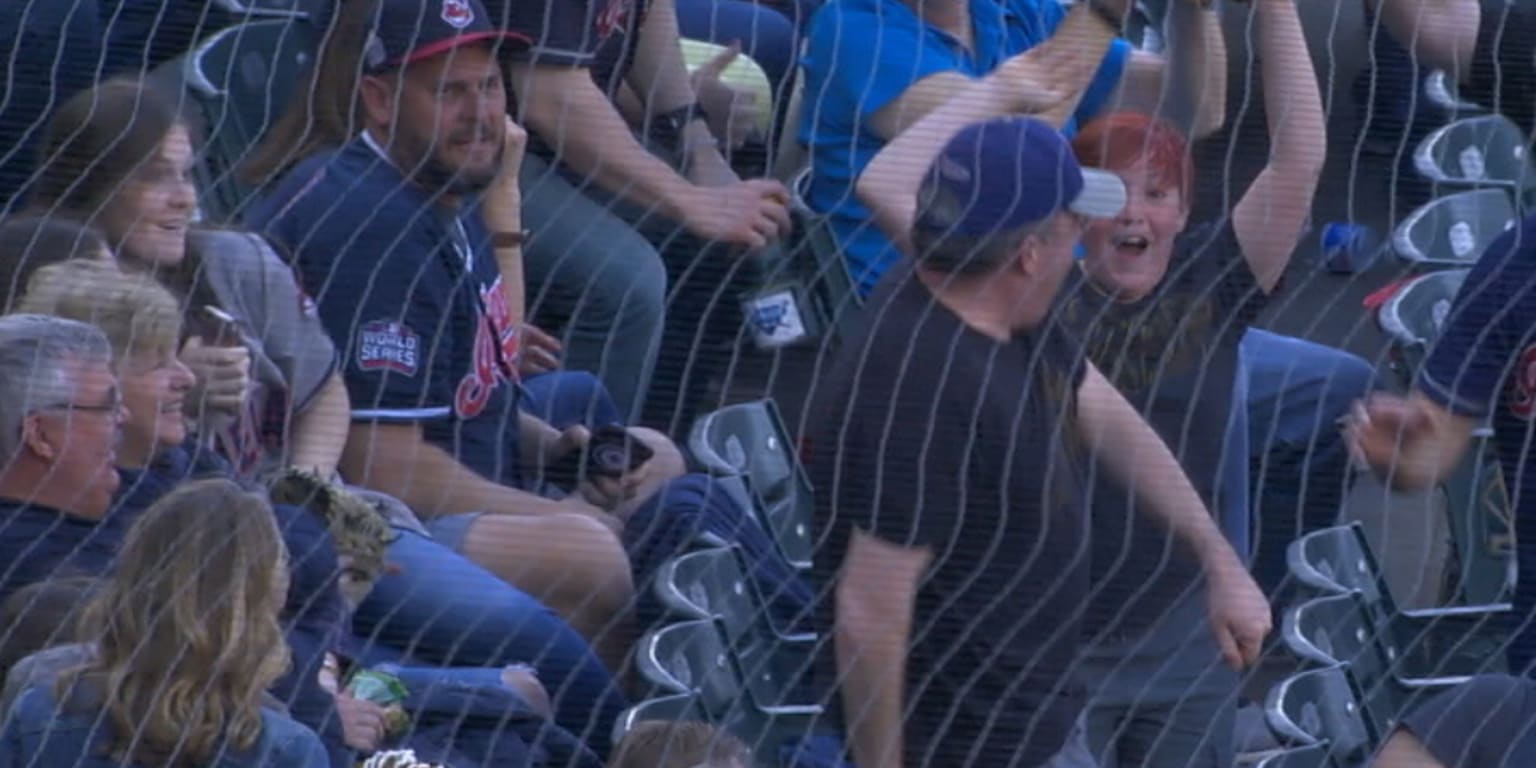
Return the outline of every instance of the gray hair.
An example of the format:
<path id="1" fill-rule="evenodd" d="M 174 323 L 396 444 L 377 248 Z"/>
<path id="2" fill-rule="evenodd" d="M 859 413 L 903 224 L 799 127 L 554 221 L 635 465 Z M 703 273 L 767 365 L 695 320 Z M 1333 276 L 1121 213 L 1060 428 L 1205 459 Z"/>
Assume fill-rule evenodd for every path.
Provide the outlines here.
<path id="1" fill-rule="evenodd" d="M 111 363 L 112 352 L 105 336 L 95 326 L 72 320 L 35 314 L 14 314 L 0 317 L 0 467 L 8 466 L 19 451 L 23 423 L 26 416 L 42 408 L 66 404 L 74 389 L 74 365 L 80 363 Z"/>

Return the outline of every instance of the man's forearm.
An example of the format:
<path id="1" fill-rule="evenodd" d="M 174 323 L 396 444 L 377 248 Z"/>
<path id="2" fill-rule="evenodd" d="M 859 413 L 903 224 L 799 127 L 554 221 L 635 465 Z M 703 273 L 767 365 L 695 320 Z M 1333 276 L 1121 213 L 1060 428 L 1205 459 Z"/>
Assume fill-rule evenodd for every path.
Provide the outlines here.
<path id="1" fill-rule="evenodd" d="M 523 122 L 534 133 L 555 149 L 564 165 L 628 201 L 645 206 L 659 205 L 661 213 L 677 221 L 686 218 L 687 199 L 695 191 L 692 185 L 666 163 L 646 150 L 631 132 L 627 123 L 604 93 L 595 86 L 586 70 L 534 67 L 520 64 L 514 67 L 513 79 L 524 111 Z"/>
<path id="2" fill-rule="evenodd" d="M 473 512 L 489 512 L 505 514 L 546 514 L 566 511 L 559 503 L 490 481 L 464 466 L 443 449 L 423 441 L 416 426 L 374 427 L 355 425 L 343 456 L 343 468 L 351 482 L 397 497 L 423 519 Z"/>
<path id="3" fill-rule="evenodd" d="M 860 601 L 839 589 L 837 619 L 834 623 L 834 647 L 839 673 L 843 715 L 855 764 L 877 768 L 902 765 L 902 697 L 906 664 L 906 642 L 910 629 L 910 608 L 895 617 L 884 612 L 878 616 Z"/>
<path id="4" fill-rule="evenodd" d="M 1172 0 L 1165 26 L 1167 30 L 1168 71 L 1163 90 L 1163 116 L 1191 137 L 1205 136 L 1219 129 L 1225 121 L 1227 77 L 1227 53 L 1219 15 L 1190 0 Z"/>

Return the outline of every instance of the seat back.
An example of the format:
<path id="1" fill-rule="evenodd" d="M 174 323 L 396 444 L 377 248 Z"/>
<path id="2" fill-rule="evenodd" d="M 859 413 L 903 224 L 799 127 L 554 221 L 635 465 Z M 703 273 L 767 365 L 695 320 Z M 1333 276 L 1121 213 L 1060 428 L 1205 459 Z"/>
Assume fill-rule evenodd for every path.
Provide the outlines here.
<path id="1" fill-rule="evenodd" d="M 1381 326 L 1397 345 L 1427 348 L 1438 338 L 1450 311 L 1451 303 L 1464 282 L 1471 269 L 1448 269 L 1425 274 L 1414 278 L 1395 293 L 1378 311 L 1378 319 Z"/>
<path id="2" fill-rule="evenodd" d="M 1327 594 L 1344 594 L 1357 590 L 1368 603 L 1384 602 L 1391 606 L 1392 602 L 1377 564 L 1364 537 L 1364 529 L 1357 521 L 1346 525 L 1327 528 L 1306 534 L 1291 543 L 1286 552 L 1290 573 L 1307 588 Z"/>
<path id="3" fill-rule="evenodd" d="M 697 620 L 672 624 L 653 631 L 642 638 L 637 647 L 636 662 L 642 677 L 664 695 L 696 694 L 700 708 L 712 718 L 725 716 L 744 695 L 739 672 L 735 667 L 720 629 L 713 620 Z"/>
<path id="4" fill-rule="evenodd" d="M 1309 746 L 1294 748 L 1268 754 L 1255 763 L 1251 763 L 1251 768 L 1333 768 L 1341 765 L 1333 761 L 1329 744 L 1317 744 Z"/>
<path id="5" fill-rule="evenodd" d="M 814 543 L 811 530 L 814 501 L 808 478 L 796 455 L 788 430 L 772 400 L 764 400 L 731 405 L 701 416 L 694 424 L 688 443 L 693 456 L 711 472 L 743 475 L 759 501 L 765 524 L 772 534 L 786 560 L 799 569 L 809 567 Z"/>
<path id="6" fill-rule="evenodd" d="M 255 191 L 235 178 L 233 173 L 269 127 L 281 115 L 305 79 L 318 43 L 313 27 L 303 20 L 271 20 L 244 23 L 218 32 L 177 63 L 187 91 L 198 107 L 206 139 L 200 170 L 204 213 L 215 221 L 233 220 Z"/>
<path id="7" fill-rule="evenodd" d="M 1355 671 L 1374 665 L 1374 634 L 1376 630 L 1371 624 L 1371 617 L 1361 602 L 1360 593 L 1352 592 L 1344 594 L 1323 595 L 1298 603 L 1285 612 L 1282 623 L 1282 638 L 1288 649 L 1302 659 L 1321 665 L 1350 664 Z"/>
<path id="8" fill-rule="evenodd" d="M 1493 241 L 1516 223 L 1517 215 L 1513 202 L 1505 191 L 1497 189 L 1478 189 L 1447 195 L 1430 201 L 1409 214 L 1395 229 L 1392 238 L 1392 248 L 1402 259 L 1419 266 L 1471 266 Z"/>
<path id="9" fill-rule="evenodd" d="M 1342 758 L 1363 758 L 1373 749 L 1374 741 L 1365 721 L 1359 694 L 1349 677 L 1343 665 L 1304 670 L 1285 679 L 1271 689 L 1265 707 L 1266 720 L 1274 734 L 1285 744 L 1299 746 L 1327 745 L 1330 752 Z"/>
<path id="10" fill-rule="evenodd" d="M 239 18 L 286 18 L 291 19 L 307 17 L 306 0 L 212 0 L 212 4 Z"/>
<path id="11" fill-rule="evenodd" d="M 657 585 L 661 602 L 676 614 L 697 619 L 719 619 L 721 627 L 732 646 L 757 631 L 765 617 L 757 602 L 734 548 L 711 548 L 684 554 L 666 563 L 658 573 Z"/>
<path id="12" fill-rule="evenodd" d="M 615 724 L 612 737 L 613 744 L 620 744 L 625 736 L 639 723 L 649 721 L 703 721 L 707 719 L 699 703 L 697 694 L 685 693 L 643 700 L 622 712 Z"/>
<path id="13" fill-rule="evenodd" d="M 1438 128 L 1423 139 L 1415 150 L 1414 163 L 1419 173 L 1433 182 L 1463 186 L 1495 186 L 1521 191 L 1536 187 L 1526 137 L 1516 123 L 1501 115 L 1491 114 L 1463 118 Z"/>

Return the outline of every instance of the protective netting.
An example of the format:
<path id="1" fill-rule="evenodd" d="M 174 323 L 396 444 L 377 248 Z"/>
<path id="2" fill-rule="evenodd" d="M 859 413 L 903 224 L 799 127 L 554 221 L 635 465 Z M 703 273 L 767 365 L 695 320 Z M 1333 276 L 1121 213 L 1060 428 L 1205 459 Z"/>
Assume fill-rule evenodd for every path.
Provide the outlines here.
<path id="1" fill-rule="evenodd" d="M 0 277 L 7 316 L 0 318 L 0 765 L 612 766 L 1177 766 L 1536 765 L 1527 667 L 1536 655 L 1536 579 L 1520 573 L 1520 520 L 1536 383 L 1536 167 L 1536 4 L 1525 0 L 1062 0 L 8 0 L 0 5 Z"/>

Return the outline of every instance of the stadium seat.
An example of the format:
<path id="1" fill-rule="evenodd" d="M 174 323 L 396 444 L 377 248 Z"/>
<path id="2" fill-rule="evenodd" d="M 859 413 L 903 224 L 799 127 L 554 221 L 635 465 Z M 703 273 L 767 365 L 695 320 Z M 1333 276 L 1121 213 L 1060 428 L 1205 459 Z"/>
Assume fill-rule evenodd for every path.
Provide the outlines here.
<path id="1" fill-rule="evenodd" d="M 1379 600 L 1382 589 L 1378 569 L 1365 541 L 1362 527 L 1357 522 L 1307 533 L 1288 546 L 1287 555 L 1290 573 L 1303 585 L 1311 590 L 1326 594 L 1343 594 L 1355 591 L 1363 592 L 1367 600 Z"/>
<path id="2" fill-rule="evenodd" d="M 727 406 L 699 417 L 694 423 L 688 442 L 690 452 L 707 471 L 718 474 L 741 474 L 760 502 L 766 524 L 788 562 L 798 568 L 809 568 L 811 563 L 813 503 L 812 489 L 794 451 L 787 429 L 771 399 Z"/>
<path id="3" fill-rule="evenodd" d="M 212 0 L 212 5 L 220 8 L 237 18 L 287 18 L 292 19 L 305 18 L 309 15 L 304 9 L 304 0 Z"/>
<path id="4" fill-rule="evenodd" d="M 660 567 L 654 587 L 659 601 L 675 616 L 692 620 L 719 619 L 732 642 L 755 635 L 765 635 L 781 643 L 803 645 L 816 639 L 815 633 L 786 633 L 773 625 L 743 567 L 740 550 L 731 547 L 705 549 L 685 554 L 669 560 Z"/>
<path id="5" fill-rule="evenodd" d="M 1416 266 L 1429 268 L 1470 266 L 1479 258 L 1490 243 L 1516 223 L 1517 213 L 1508 195 L 1498 189 L 1482 189 L 1455 193 L 1432 200 L 1410 213 L 1394 230 L 1391 240 L 1393 249 L 1400 258 Z"/>
<path id="6" fill-rule="evenodd" d="M 1471 269 L 1463 268 L 1442 270 L 1418 276 L 1399 288 L 1395 294 L 1379 308 L 1377 315 L 1379 325 L 1392 340 L 1396 366 L 1400 367 L 1399 373 L 1403 375 L 1405 385 L 1410 385 L 1428 349 L 1438 337 L 1450 311 L 1451 303 Z"/>
<path id="7" fill-rule="evenodd" d="M 1448 77 L 1445 71 L 1436 69 L 1424 78 L 1424 95 L 1431 103 L 1451 113 L 1476 113 L 1485 111 L 1481 105 L 1462 99 L 1458 92 L 1456 83 Z"/>
<path id="8" fill-rule="evenodd" d="M 1334 768 L 1337 764 L 1331 759 L 1329 746 L 1320 744 L 1273 752 L 1265 755 L 1256 762 L 1250 764 L 1250 768 Z"/>
<path id="9" fill-rule="evenodd" d="M 614 744 L 621 743 L 625 735 L 641 722 L 661 720 L 668 721 L 706 721 L 707 717 L 699 705 L 698 696 L 690 693 L 665 696 L 644 700 L 630 707 L 621 713 L 615 724 L 612 739 Z"/>
<path id="10" fill-rule="evenodd" d="M 1348 664 L 1350 672 L 1366 691 L 1383 684 L 1398 685 L 1408 689 L 1445 687 L 1459 683 L 1473 675 L 1497 670 L 1502 646 L 1487 625 L 1497 619 L 1497 608 L 1472 607 L 1383 615 L 1372 610 L 1357 591 L 1345 594 L 1319 596 L 1294 606 L 1285 613 L 1281 635 L 1287 647 L 1301 658 L 1321 665 Z"/>
<path id="11" fill-rule="evenodd" d="M 1435 130 L 1421 141 L 1414 152 L 1414 166 L 1421 175 L 1433 182 L 1450 185 L 1478 187 L 1499 187 L 1523 201 L 1529 192 L 1536 189 L 1536 175 L 1533 171 L 1526 137 L 1514 122 L 1500 115 L 1478 115 L 1457 120 Z"/>
<path id="12" fill-rule="evenodd" d="M 1343 665 L 1301 671 L 1283 680 L 1270 690 L 1265 707 L 1266 721 L 1278 739 L 1287 745 L 1325 747 L 1330 759 L 1346 765 L 1369 756 L 1377 740 L 1365 719 L 1359 695 Z"/>
<path id="13" fill-rule="evenodd" d="M 216 222 L 232 220 L 251 199 L 253 190 L 233 177 L 235 169 L 273 121 L 284 111 L 311 63 L 317 42 L 313 27 L 304 21 L 273 19 L 242 24 L 217 33 L 182 59 L 169 65 L 180 69 L 180 78 L 198 108 L 205 137 L 203 157 L 198 169 L 204 215 Z"/>

